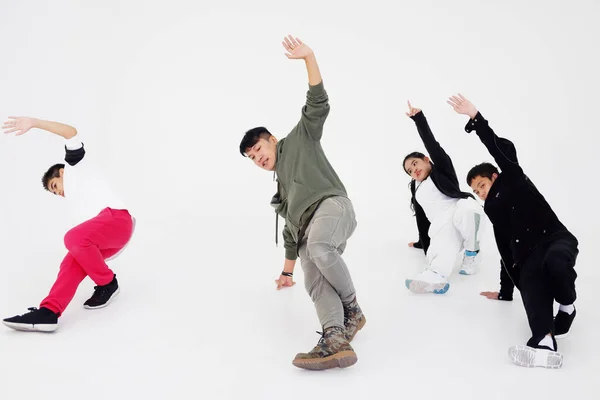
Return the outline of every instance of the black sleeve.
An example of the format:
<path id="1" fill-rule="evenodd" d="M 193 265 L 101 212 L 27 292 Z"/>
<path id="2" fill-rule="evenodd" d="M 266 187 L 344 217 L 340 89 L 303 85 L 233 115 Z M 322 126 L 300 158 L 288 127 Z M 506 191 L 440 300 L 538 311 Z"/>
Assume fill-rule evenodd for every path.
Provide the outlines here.
<path id="1" fill-rule="evenodd" d="M 513 263 L 512 254 L 510 248 L 510 241 L 505 239 L 500 231 L 494 227 L 494 234 L 498 250 L 501 257 L 500 285 L 499 300 L 513 300 L 513 295 L 515 284 L 509 273 L 507 269 L 512 268 Z"/>
<path id="2" fill-rule="evenodd" d="M 470 119 L 465 127 L 465 131 L 469 133 L 475 130 L 481 141 L 486 147 L 495 160 L 502 173 L 523 175 L 523 171 L 518 163 L 516 148 L 512 142 L 505 138 L 498 137 L 491 128 L 487 120 L 478 112 L 474 119 Z"/>
<path id="3" fill-rule="evenodd" d="M 415 196 L 416 192 L 416 182 L 413 180 L 410 181 L 409 187 L 411 194 L 411 208 L 415 214 L 418 232 L 419 234 L 419 240 L 415 243 L 414 247 L 422 249 L 426 255 L 430 244 L 430 239 L 428 235 L 428 231 L 430 226 L 430 222 L 427 218 L 425 213 L 421 206 L 418 203 Z"/>
<path id="4" fill-rule="evenodd" d="M 498 300 L 511 301 L 513 300 L 514 285 L 512 280 L 507 271 L 503 261 L 501 260 L 500 284 L 500 288 Z"/>
<path id="5" fill-rule="evenodd" d="M 80 162 L 84 157 L 85 155 L 85 150 L 83 144 L 81 145 L 83 146 L 78 149 L 72 150 L 67 149 L 65 145 L 65 162 L 66 162 L 71 166 L 73 166 Z"/>
<path id="6" fill-rule="evenodd" d="M 450 157 L 448 155 L 437 141 L 434 136 L 422 111 L 411 117 L 415 123 L 419 134 L 425 147 L 436 167 L 452 173 L 456 175 L 453 164 Z"/>

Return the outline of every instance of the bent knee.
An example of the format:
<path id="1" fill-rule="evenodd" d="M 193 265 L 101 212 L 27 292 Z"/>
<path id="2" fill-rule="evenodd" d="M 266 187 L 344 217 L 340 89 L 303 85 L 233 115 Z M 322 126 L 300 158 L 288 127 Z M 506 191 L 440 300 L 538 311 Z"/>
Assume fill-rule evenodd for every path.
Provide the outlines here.
<path id="1" fill-rule="evenodd" d="M 67 250 L 71 252 L 75 252 L 83 248 L 88 247 L 91 243 L 89 239 L 81 234 L 81 232 L 78 232 L 76 228 L 70 230 L 65 234 L 64 239 L 64 244 Z"/>

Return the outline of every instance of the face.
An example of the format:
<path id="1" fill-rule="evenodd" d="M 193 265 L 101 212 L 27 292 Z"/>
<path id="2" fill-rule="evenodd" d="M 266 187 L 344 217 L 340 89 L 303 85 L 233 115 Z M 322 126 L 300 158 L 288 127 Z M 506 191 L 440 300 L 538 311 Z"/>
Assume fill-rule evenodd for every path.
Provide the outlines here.
<path id="1" fill-rule="evenodd" d="M 276 159 L 276 150 L 277 140 L 274 136 L 270 136 L 268 140 L 262 138 L 251 148 L 246 151 L 246 155 L 259 167 L 268 171 L 272 171 L 275 169 Z"/>
<path id="2" fill-rule="evenodd" d="M 488 195 L 489 190 L 497 178 L 499 174 L 493 173 L 491 178 L 492 179 L 480 176 L 476 176 L 471 182 L 471 187 L 473 191 L 481 200 L 485 201 Z"/>
<path id="3" fill-rule="evenodd" d="M 421 182 L 426 179 L 429 175 L 432 169 L 429 157 L 425 157 L 424 159 L 416 158 L 410 158 L 405 161 L 404 170 L 416 181 Z"/>
<path id="4" fill-rule="evenodd" d="M 63 178 L 64 169 L 60 169 L 60 176 L 57 178 L 51 178 L 48 184 L 48 187 L 49 191 L 56 195 L 58 195 L 64 197 Z"/>

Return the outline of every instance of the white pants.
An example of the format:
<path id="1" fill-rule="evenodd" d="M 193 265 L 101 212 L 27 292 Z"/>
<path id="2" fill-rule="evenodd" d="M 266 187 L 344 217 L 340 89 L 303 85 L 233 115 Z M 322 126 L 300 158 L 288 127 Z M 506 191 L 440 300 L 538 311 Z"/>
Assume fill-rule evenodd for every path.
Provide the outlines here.
<path id="1" fill-rule="evenodd" d="M 446 279 L 452 274 L 453 270 L 457 263 L 458 255 L 464 250 L 475 251 L 479 251 L 479 232 L 484 213 L 483 208 L 476 200 L 470 198 L 466 199 L 461 199 L 444 213 L 432 221 L 428 232 L 430 239 L 430 246 L 427 252 L 427 259 L 429 268 Z"/>

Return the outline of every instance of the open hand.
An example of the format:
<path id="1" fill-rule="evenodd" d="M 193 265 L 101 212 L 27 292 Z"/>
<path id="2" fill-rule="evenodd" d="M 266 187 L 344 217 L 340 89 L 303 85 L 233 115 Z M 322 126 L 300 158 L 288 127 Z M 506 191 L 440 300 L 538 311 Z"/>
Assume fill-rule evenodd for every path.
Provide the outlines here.
<path id="1" fill-rule="evenodd" d="M 290 287 L 296 284 L 293 280 L 293 278 L 288 276 L 280 275 L 279 279 L 276 279 L 275 282 L 277 285 L 277 290 L 279 290 L 284 287 Z"/>
<path id="2" fill-rule="evenodd" d="M 422 111 L 420 110 L 422 109 L 415 108 L 411 105 L 410 101 L 408 101 L 408 107 L 409 111 L 405 113 L 408 117 L 412 117 Z"/>
<path id="3" fill-rule="evenodd" d="M 478 112 L 474 105 L 466 98 L 462 94 L 458 94 L 458 96 L 451 96 L 447 102 L 449 104 L 450 104 L 457 113 L 469 116 L 472 119 L 474 119 Z"/>
<path id="4" fill-rule="evenodd" d="M 287 50 L 286 56 L 290 59 L 305 59 L 313 54 L 312 49 L 305 44 L 298 38 L 294 38 L 290 35 L 287 36 L 282 43 L 283 47 Z"/>
<path id="5" fill-rule="evenodd" d="M 22 117 L 18 117 L 10 116 L 9 120 L 5 121 L 2 127 L 5 131 L 5 134 L 15 133 L 16 136 L 22 135 L 28 131 L 32 128 L 34 124 L 34 120 L 32 118 Z"/>
<path id="6" fill-rule="evenodd" d="M 479 294 L 489 299 L 496 300 L 500 299 L 499 298 L 499 292 L 482 292 Z"/>

